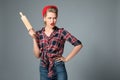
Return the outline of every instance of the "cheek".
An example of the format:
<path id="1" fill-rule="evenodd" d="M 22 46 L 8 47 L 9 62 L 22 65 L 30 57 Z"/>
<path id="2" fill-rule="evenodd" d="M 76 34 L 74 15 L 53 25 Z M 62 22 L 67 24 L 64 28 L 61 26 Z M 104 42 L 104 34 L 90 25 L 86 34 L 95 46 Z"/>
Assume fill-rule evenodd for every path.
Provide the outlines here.
<path id="1" fill-rule="evenodd" d="M 48 20 L 47 23 L 50 24 L 51 22 L 52 21 Z"/>
<path id="2" fill-rule="evenodd" d="M 50 23 L 50 21 L 48 20 L 43 20 L 45 21 L 43 22 Z"/>
<path id="3" fill-rule="evenodd" d="M 57 21 L 58 20 L 54 20 L 55 24 Z"/>

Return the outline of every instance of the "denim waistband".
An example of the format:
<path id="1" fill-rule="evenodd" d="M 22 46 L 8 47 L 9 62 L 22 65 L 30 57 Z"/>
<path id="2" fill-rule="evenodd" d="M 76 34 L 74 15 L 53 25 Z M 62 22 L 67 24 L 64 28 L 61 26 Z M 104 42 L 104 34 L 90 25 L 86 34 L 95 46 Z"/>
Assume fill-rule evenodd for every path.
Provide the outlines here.
<path id="1" fill-rule="evenodd" d="M 54 63 L 54 65 L 60 64 L 64 64 L 64 62 L 63 61 L 59 61 L 55 60 Z M 40 65 L 42 66 L 41 59 L 40 61 Z"/>

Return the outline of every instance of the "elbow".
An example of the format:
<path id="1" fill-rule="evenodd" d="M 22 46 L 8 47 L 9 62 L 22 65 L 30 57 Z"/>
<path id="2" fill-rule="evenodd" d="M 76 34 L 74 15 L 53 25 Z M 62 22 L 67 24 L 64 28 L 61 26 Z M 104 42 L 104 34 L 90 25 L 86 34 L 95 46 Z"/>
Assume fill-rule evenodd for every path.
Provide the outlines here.
<path id="1" fill-rule="evenodd" d="M 40 57 L 40 55 L 34 53 L 36 58 L 39 59 Z"/>
<path id="2" fill-rule="evenodd" d="M 38 59 L 41 57 L 39 56 L 34 56 Z"/>
<path id="3" fill-rule="evenodd" d="M 79 49 L 80 49 L 84 46 L 81 44 L 78 45 Z"/>
<path id="4" fill-rule="evenodd" d="M 81 43 L 80 45 L 81 49 L 83 46 Z"/>
<path id="5" fill-rule="evenodd" d="M 82 50 L 80 49 L 84 46 L 81 44 L 80 44 L 77 46 L 79 51 L 80 50 Z"/>
<path id="6" fill-rule="evenodd" d="M 79 49 L 80 49 L 84 46 L 83 45 L 81 41 L 77 41 L 75 44 L 75 46 Z"/>
<path id="7" fill-rule="evenodd" d="M 40 57 L 40 53 L 35 51 L 34 50 L 34 55 L 38 60 Z"/>

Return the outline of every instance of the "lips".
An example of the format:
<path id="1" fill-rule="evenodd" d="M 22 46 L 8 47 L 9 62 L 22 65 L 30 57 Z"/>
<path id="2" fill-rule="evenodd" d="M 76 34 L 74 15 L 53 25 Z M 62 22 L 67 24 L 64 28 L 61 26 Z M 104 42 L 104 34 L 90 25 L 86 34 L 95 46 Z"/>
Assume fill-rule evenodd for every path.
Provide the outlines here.
<path id="1" fill-rule="evenodd" d="M 56 24 L 54 23 L 49 24 L 52 26 L 53 26 Z"/>

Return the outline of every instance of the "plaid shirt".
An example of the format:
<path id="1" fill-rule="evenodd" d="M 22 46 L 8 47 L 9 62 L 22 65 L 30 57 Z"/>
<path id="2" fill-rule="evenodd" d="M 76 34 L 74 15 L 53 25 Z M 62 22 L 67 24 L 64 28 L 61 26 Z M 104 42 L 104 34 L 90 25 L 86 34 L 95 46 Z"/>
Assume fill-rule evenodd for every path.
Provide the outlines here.
<path id="1" fill-rule="evenodd" d="M 54 30 L 49 37 L 45 34 L 45 28 L 43 28 L 40 30 L 36 32 L 38 36 L 37 42 L 38 42 L 39 49 L 41 50 L 41 56 L 40 54 L 41 61 L 41 65 L 45 67 L 48 67 L 48 77 L 51 77 L 54 73 L 53 68 L 54 62 L 54 58 L 60 55 L 62 56 L 64 50 L 64 46 L 65 42 L 66 41 L 70 42 L 72 45 L 76 46 L 82 43 L 81 42 L 81 41 L 78 40 L 67 31 L 62 28 L 54 27 Z"/>

